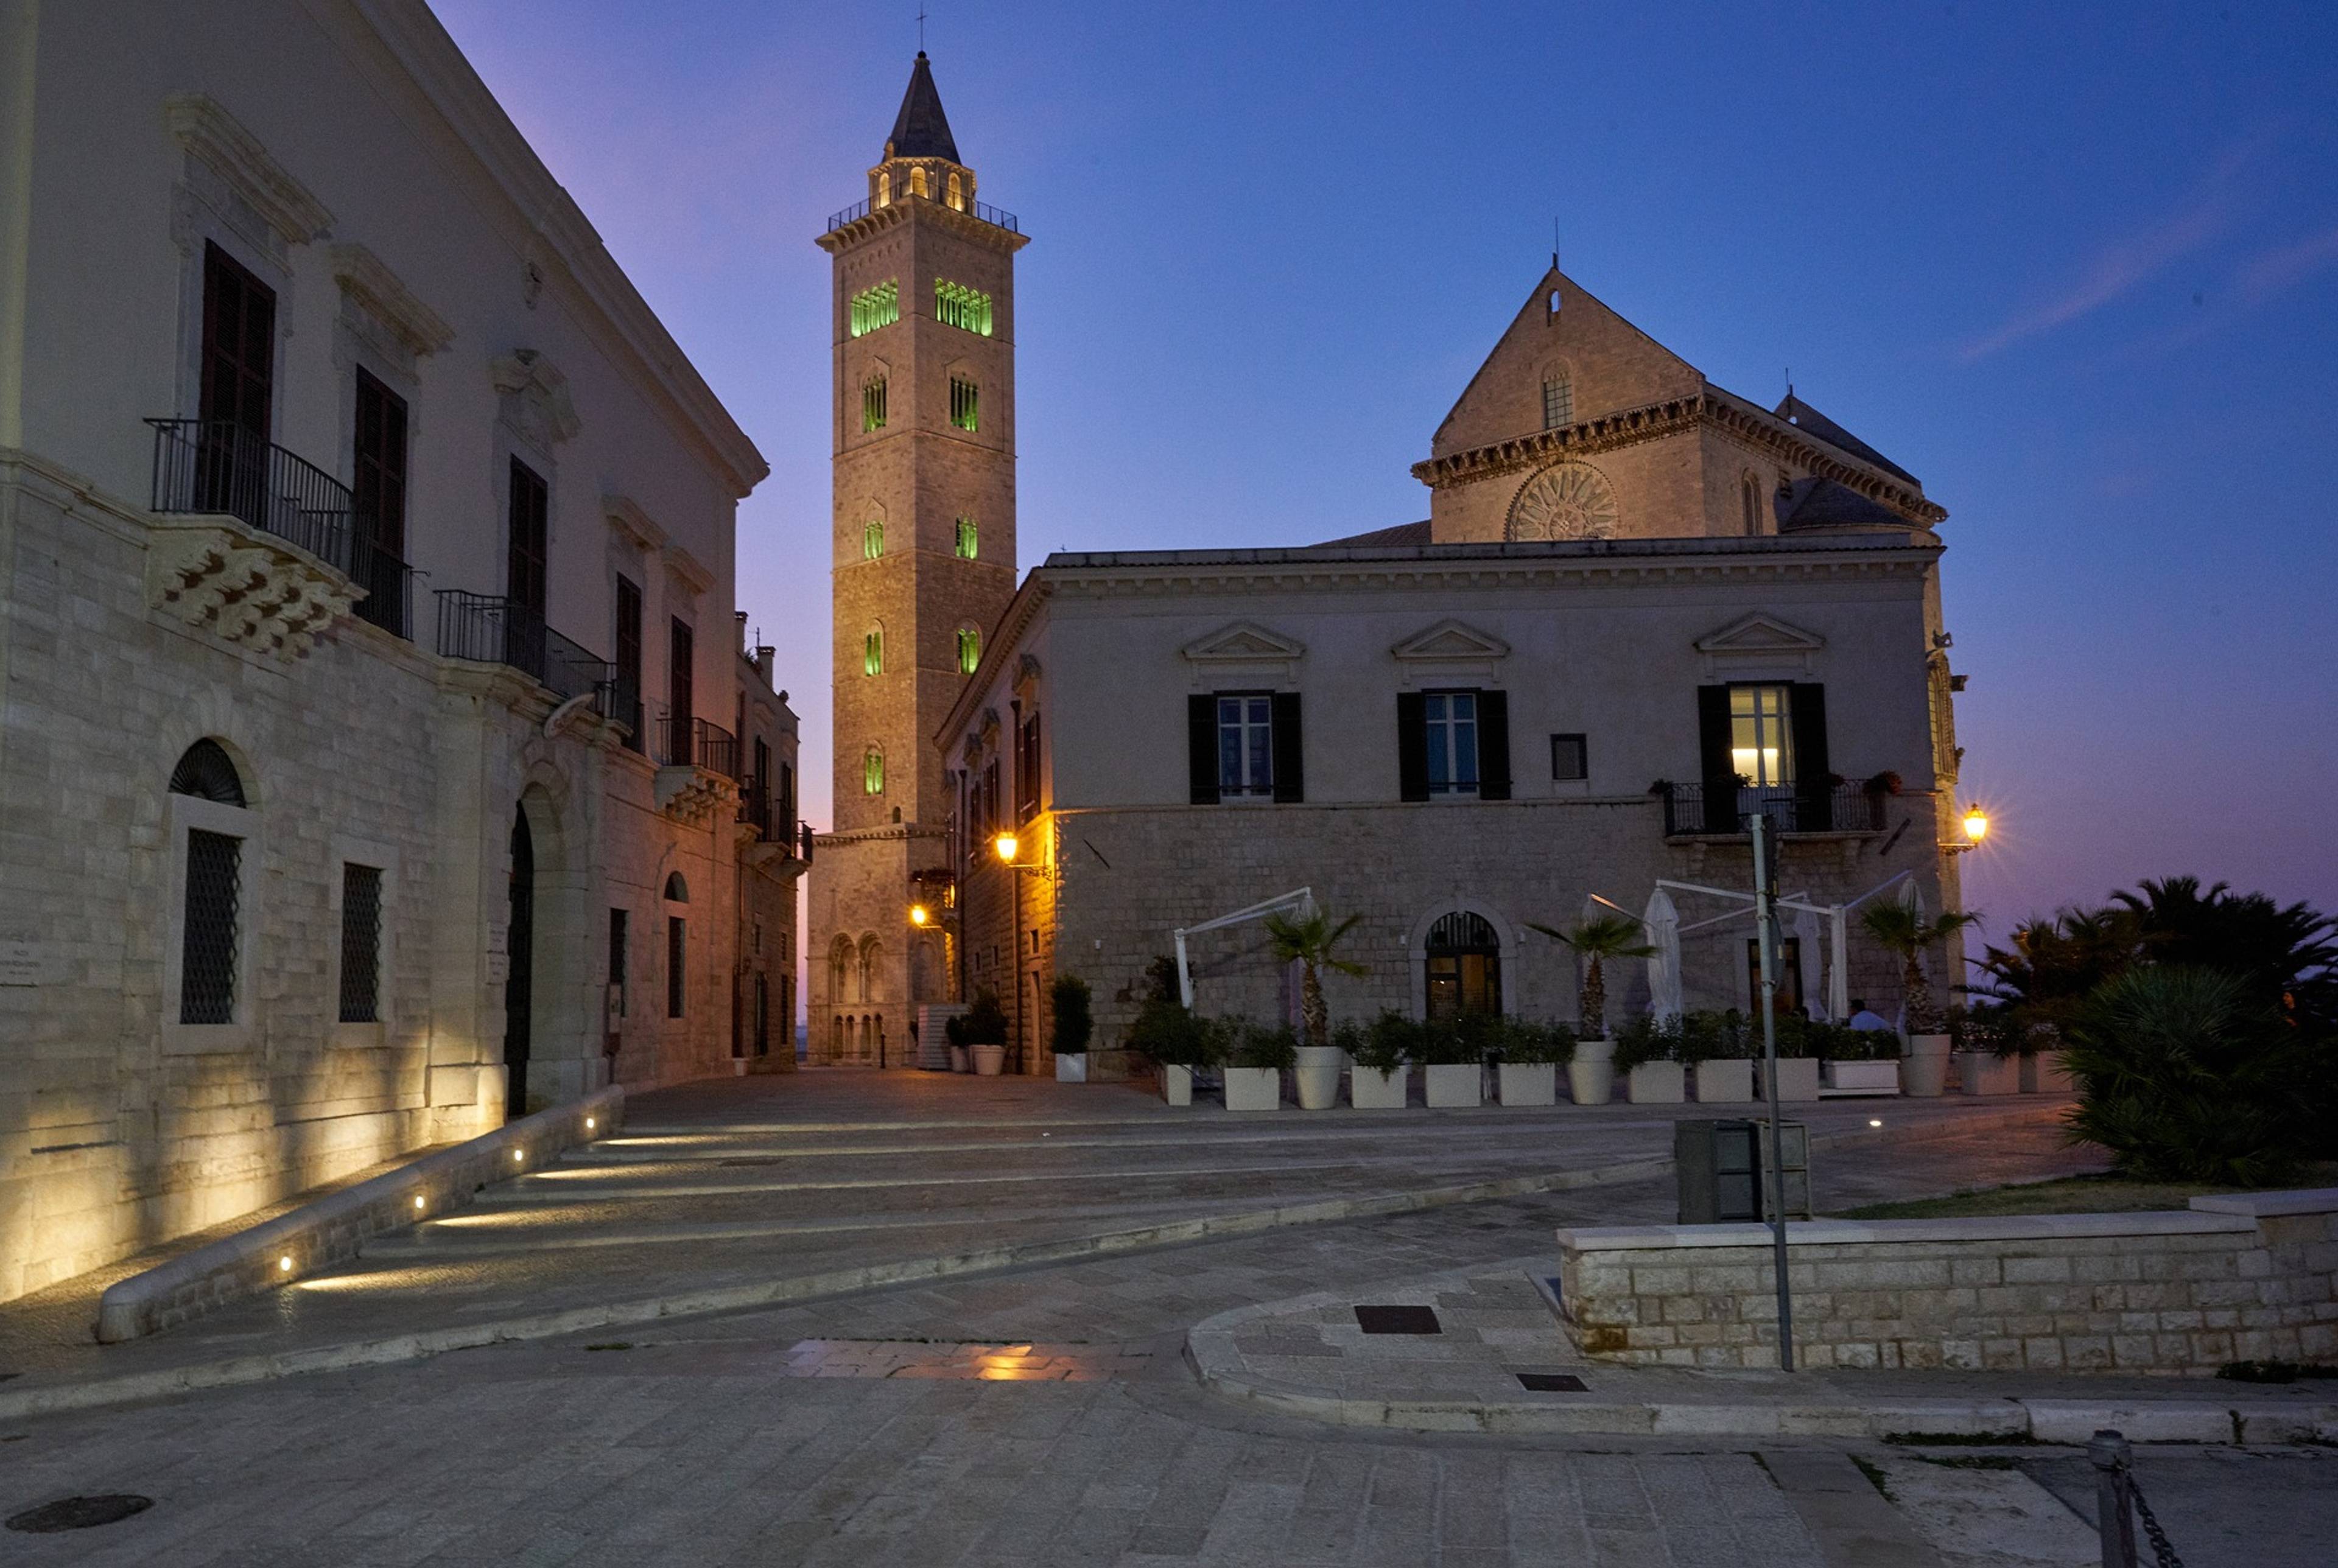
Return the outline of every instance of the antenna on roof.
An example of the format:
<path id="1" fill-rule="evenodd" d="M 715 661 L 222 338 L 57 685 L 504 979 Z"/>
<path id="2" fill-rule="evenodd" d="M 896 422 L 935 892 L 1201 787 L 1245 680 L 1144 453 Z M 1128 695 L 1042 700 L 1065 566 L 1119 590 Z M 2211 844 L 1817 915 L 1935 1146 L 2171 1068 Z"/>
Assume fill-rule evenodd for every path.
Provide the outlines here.
<path id="1" fill-rule="evenodd" d="M 1555 214 L 1553 222 L 1554 240 L 1551 263 L 1554 272 L 1559 269 L 1560 245 L 1559 240 L 1560 219 Z"/>
<path id="2" fill-rule="evenodd" d="M 1791 402 L 1793 397 L 1793 385 L 1792 379 L 1791 367 L 1787 366 L 1785 369 L 1786 387 L 1786 397 Z"/>

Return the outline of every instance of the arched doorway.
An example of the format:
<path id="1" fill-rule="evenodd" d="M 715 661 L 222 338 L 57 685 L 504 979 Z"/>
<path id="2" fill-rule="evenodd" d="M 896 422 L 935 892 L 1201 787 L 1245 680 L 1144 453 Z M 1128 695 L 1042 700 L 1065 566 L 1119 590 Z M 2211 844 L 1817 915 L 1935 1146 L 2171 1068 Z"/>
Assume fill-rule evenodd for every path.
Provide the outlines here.
<path id="1" fill-rule="evenodd" d="M 510 839 L 509 910 L 506 935 L 506 1019 L 504 1059 L 506 1069 L 506 1120 L 514 1120 L 526 1113 L 527 1076 L 533 1014 L 533 966 L 535 898 L 535 859 L 533 840 L 525 808 L 516 808 Z"/>
<path id="2" fill-rule="evenodd" d="M 1469 910 L 1458 910 L 1441 916 L 1429 930 L 1425 946 L 1425 999 L 1427 1017 L 1433 1019 L 1452 1018 L 1468 1013 L 1498 1014 L 1502 1012 L 1499 938 L 1487 918 Z"/>

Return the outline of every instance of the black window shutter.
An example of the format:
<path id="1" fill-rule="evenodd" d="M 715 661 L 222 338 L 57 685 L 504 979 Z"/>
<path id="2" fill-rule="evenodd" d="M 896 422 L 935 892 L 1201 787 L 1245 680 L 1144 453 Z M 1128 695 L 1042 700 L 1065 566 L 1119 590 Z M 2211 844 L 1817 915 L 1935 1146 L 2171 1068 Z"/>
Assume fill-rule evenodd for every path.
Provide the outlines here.
<path id="1" fill-rule="evenodd" d="M 1428 779 L 1425 695 L 1418 692 L 1399 692 L 1397 699 L 1398 735 L 1400 799 L 1407 801 L 1426 801 L 1429 799 Z"/>
<path id="2" fill-rule="evenodd" d="M 1485 800 L 1508 800 L 1512 792 L 1508 720 L 1506 691 L 1480 690 L 1477 694 L 1478 769 L 1478 797 Z"/>
<path id="3" fill-rule="evenodd" d="M 1188 712 L 1190 802 L 1194 804 L 1215 804 L 1220 802 L 1220 767 L 1217 745 L 1216 699 L 1213 693 L 1189 694 Z"/>
<path id="4" fill-rule="evenodd" d="M 1793 743 L 1796 788 L 1797 827 L 1803 831 L 1827 831 L 1832 829 L 1832 785 L 1828 750 L 1823 684 L 1812 682 L 1793 683 L 1790 693 L 1790 720 Z"/>
<path id="5" fill-rule="evenodd" d="M 1708 833 L 1736 833 L 1739 829 L 1735 773 L 1731 762 L 1731 725 L 1729 688 L 1725 685 L 1699 686 L 1697 699 L 1701 775 L 1704 801 L 1704 830 Z"/>
<path id="6" fill-rule="evenodd" d="M 1272 695 L 1272 799 L 1279 803 L 1302 802 L 1305 799 L 1300 692 L 1276 692 Z"/>

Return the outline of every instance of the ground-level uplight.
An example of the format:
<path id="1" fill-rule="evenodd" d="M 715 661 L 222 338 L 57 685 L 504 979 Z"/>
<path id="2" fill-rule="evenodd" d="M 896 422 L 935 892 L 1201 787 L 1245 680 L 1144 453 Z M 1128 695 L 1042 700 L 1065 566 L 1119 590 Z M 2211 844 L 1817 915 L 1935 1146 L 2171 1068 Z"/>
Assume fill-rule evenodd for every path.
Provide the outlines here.
<path id="1" fill-rule="evenodd" d="M 1868 1124 L 1871 1128 L 1881 1128 L 1884 1125 L 1881 1118 L 1870 1118 Z"/>
<path id="2" fill-rule="evenodd" d="M 588 1116 L 584 1122 L 584 1126 L 587 1131 L 594 1130 L 596 1123 L 594 1118 Z"/>
<path id="3" fill-rule="evenodd" d="M 514 1149 L 513 1153 L 514 1162 L 523 1162 L 525 1158 L 524 1151 Z"/>
<path id="4" fill-rule="evenodd" d="M 413 1207 L 418 1210 L 426 1208 L 426 1198 L 421 1195 L 417 1195 L 413 1200 Z"/>

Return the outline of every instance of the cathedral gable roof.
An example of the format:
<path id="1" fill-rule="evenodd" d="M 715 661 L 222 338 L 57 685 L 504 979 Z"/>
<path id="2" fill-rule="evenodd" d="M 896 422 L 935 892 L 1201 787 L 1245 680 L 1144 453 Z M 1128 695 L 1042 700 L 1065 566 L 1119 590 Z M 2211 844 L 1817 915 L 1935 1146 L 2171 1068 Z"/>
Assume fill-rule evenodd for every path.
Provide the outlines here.
<path id="1" fill-rule="evenodd" d="M 1841 484 L 1826 478 L 1811 476 L 1795 481 L 1783 495 L 1777 504 L 1777 524 L 1782 531 L 1818 527 L 1907 527 L 1908 518 Z"/>
<path id="2" fill-rule="evenodd" d="M 926 54 L 921 49 L 916 57 L 911 76 L 889 141 L 888 156 L 897 158 L 934 157 L 962 163 L 939 99 Z"/>
<path id="3" fill-rule="evenodd" d="M 1916 485 L 1920 483 L 1915 477 L 1790 392 L 1773 412 L 1809 436 Z"/>

